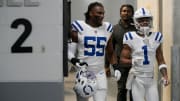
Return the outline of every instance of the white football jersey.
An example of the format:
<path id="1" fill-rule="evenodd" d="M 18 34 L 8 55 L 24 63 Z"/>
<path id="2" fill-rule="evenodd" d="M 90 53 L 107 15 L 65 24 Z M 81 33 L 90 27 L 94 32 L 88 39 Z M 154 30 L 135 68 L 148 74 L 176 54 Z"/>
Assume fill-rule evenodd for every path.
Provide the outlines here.
<path id="1" fill-rule="evenodd" d="M 83 60 L 87 62 L 88 63 L 88 67 L 87 69 L 91 71 L 98 72 L 104 69 L 104 62 L 105 48 L 110 37 L 112 33 L 112 26 L 111 24 L 107 22 L 103 22 L 102 26 L 96 28 L 92 27 L 83 21 L 74 21 L 72 24 L 72 29 L 78 32 L 78 58 Z"/>
<path id="2" fill-rule="evenodd" d="M 123 44 L 127 44 L 130 48 L 131 46 L 132 52 L 132 58 L 135 59 L 140 59 L 142 60 L 138 66 L 133 66 L 131 71 L 135 71 L 134 72 L 141 75 L 142 77 L 153 76 L 155 63 L 156 59 L 156 51 L 159 45 L 162 43 L 163 39 L 162 34 L 159 32 L 151 32 L 150 36 L 149 36 L 145 38 L 144 38 L 140 36 L 135 32 L 127 32 L 124 36 L 123 40 Z"/>

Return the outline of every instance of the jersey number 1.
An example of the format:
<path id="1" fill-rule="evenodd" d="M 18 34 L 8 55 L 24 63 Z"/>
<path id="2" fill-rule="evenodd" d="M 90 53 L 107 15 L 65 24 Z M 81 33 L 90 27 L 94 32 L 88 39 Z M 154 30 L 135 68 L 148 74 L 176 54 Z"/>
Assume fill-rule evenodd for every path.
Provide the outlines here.
<path id="1" fill-rule="evenodd" d="M 145 65 L 149 64 L 148 55 L 148 50 L 146 45 L 141 48 L 144 50 L 144 59 L 143 64 Z"/>

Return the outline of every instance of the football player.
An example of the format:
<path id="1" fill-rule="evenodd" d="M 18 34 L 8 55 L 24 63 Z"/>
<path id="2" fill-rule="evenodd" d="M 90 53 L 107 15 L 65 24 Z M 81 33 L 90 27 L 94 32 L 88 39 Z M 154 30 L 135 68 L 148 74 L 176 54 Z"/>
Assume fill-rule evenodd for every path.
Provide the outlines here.
<path id="1" fill-rule="evenodd" d="M 148 9 L 144 8 L 139 8 L 135 13 L 133 18 L 137 31 L 128 32 L 124 35 L 123 42 L 124 46 L 121 55 L 121 59 L 120 61 L 124 63 L 132 63 L 132 67 L 129 73 L 128 79 L 126 85 L 127 89 L 132 89 L 133 100 L 136 101 L 159 101 L 158 91 L 157 86 L 157 81 L 155 81 L 154 74 L 155 60 L 157 60 L 158 66 L 160 71 L 162 75 L 163 81 L 164 86 L 167 86 L 169 84 L 167 72 L 167 66 L 164 59 L 163 54 L 163 52 L 161 48 L 161 45 L 163 41 L 163 35 L 159 32 L 151 32 L 152 26 L 153 17 Z"/>
<path id="2" fill-rule="evenodd" d="M 85 14 L 85 21 L 77 20 L 73 22 L 72 23 L 71 37 L 72 41 L 68 46 L 68 58 L 71 62 L 73 64 L 80 68 L 81 70 L 82 71 L 87 72 L 85 71 L 90 71 L 94 73 L 96 77 L 96 81 L 97 87 L 96 92 L 93 96 L 94 101 L 106 101 L 107 91 L 107 83 L 105 71 L 104 66 L 104 58 L 106 47 L 109 51 L 114 49 L 109 49 L 108 45 L 111 45 L 109 39 L 112 33 L 112 26 L 111 24 L 107 22 L 103 22 L 104 14 L 104 8 L 102 4 L 98 2 L 93 2 L 88 6 L 88 10 Z M 77 95 L 77 100 L 80 101 L 86 101 L 89 99 L 80 95 L 85 95 L 83 94 L 78 94 L 77 88 L 75 91 Z M 117 80 L 119 80 L 121 75 L 119 70 L 115 70 L 115 76 Z M 84 89 L 80 89 L 78 90 L 84 90 L 79 92 L 88 94 L 84 91 L 85 87 Z M 77 52 L 77 56 L 75 56 L 76 50 Z M 114 61 L 115 64 L 118 61 Z"/>

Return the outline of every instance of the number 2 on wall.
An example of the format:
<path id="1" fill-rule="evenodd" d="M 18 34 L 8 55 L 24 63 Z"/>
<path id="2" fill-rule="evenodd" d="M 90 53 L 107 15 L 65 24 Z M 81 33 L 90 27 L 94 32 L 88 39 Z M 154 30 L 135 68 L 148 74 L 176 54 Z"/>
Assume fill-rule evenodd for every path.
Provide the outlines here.
<path id="1" fill-rule="evenodd" d="M 19 19 L 17 19 L 14 21 L 13 22 L 11 25 L 11 28 L 16 29 L 17 29 L 19 25 L 23 25 L 24 27 L 24 31 L 21 35 L 12 46 L 11 49 L 11 53 L 32 53 L 33 49 L 31 46 L 25 46 L 27 47 L 23 46 L 22 45 L 28 37 L 30 34 L 32 30 L 32 26 L 30 22 L 31 21 L 26 20 L 28 19 L 21 18 Z"/>

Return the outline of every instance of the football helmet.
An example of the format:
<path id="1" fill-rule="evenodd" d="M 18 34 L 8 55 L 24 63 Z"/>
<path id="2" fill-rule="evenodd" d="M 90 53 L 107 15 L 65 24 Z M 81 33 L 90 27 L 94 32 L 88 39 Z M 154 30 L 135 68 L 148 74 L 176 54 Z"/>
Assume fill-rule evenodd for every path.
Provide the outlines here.
<path id="1" fill-rule="evenodd" d="M 80 96 L 86 98 L 90 97 L 96 93 L 97 87 L 96 77 L 94 73 L 89 71 L 85 71 L 85 72 L 81 70 L 79 70 L 76 75 L 75 85 L 74 87 L 74 91 Z"/>
<path id="2" fill-rule="evenodd" d="M 133 18 L 135 25 L 136 29 L 138 30 L 139 34 L 145 34 L 145 35 L 149 34 L 150 30 L 151 30 L 152 26 L 153 17 L 151 13 L 148 9 L 144 8 L 139 8 L 134 14 Z M 145 25 L 140 24 L 145 22 L 145 20 L 147 24 Z"/>

